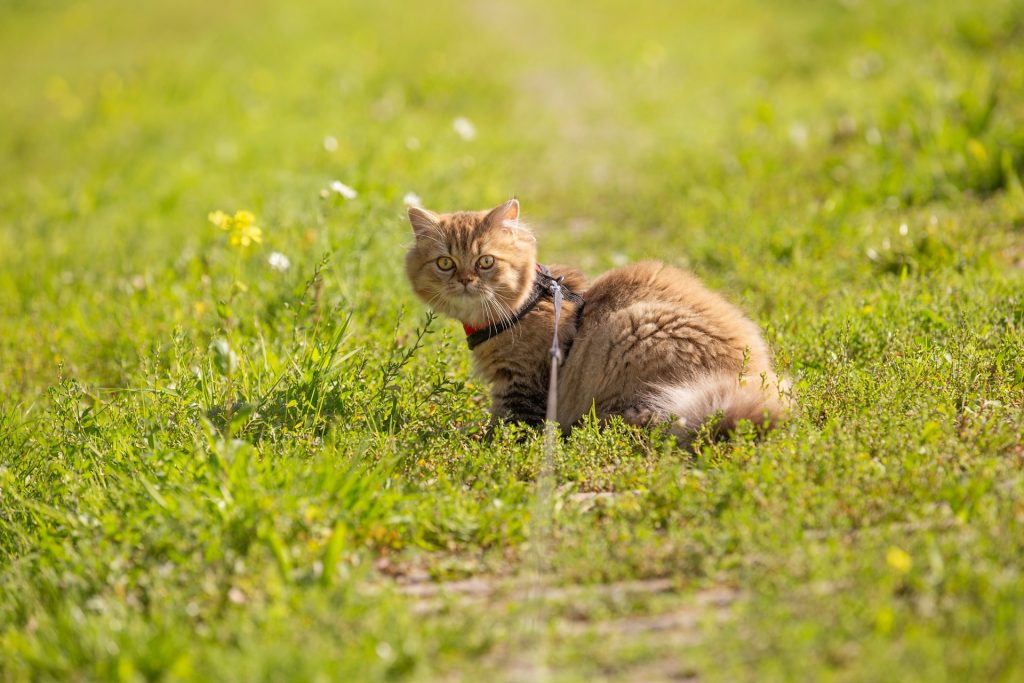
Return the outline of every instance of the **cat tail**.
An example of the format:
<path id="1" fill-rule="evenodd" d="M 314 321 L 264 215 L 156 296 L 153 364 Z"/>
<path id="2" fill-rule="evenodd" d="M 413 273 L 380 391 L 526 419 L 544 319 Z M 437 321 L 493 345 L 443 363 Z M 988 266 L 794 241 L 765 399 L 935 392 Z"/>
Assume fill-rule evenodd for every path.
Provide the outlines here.
<path id="1" fill-rule="evenodd" d="M 670 432 L 684 444 L 688 444 L 706 428 L 715 439 L 734 431 L 739 421 L 748 420 L 760 429 L 769 429 L 787 419 L 791 412 L 791 384 L 788 379 L 781 379 L 770 373 L 763 377 L 759 376 L 714 375 L 702 377 L 686 384 L 657 387 L 647 397 L 647 415 L 657 422 L 668 422 Z"/>

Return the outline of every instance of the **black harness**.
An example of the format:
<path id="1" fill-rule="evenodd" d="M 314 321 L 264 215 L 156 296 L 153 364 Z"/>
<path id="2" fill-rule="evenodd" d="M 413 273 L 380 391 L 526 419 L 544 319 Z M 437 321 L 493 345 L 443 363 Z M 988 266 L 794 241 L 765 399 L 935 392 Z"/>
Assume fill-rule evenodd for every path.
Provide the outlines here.
<path id="1" fill-rule="evenodd" d="M 547 267 L 538 264 L 537 271 L 530 297 L 524 305 L 509 318 L 491 323 L 486 327 L 473 331 L 467 335 L 467 342 L 469 350 L 511 328 L 535 308 L 542 298 L 553 298 L 554 289 L 561 288 L 561 294 L 563 298 L 576 304 L 574 316 L 578 328 L 586 301 L 581 295 L 561 286 L 565 276 L 554 277 Z M 564 355 L 569 355 L 567 349 Z"/>

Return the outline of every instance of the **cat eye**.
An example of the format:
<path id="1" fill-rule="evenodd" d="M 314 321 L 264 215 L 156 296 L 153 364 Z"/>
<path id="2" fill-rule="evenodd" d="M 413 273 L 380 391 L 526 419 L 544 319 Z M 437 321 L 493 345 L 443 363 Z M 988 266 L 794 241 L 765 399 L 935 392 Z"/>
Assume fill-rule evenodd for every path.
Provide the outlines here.
<path id="1" fill-rule="evenodd" d="M 486 269 L 491 268 L 494 264 L 495 260 L 493 256 L 489 255 L 484 255 L 479 258 L 477 262 L 477 266 L 482 269 Z"/>
<path id="2" fill-rule="evenodd" d="M 437 259 L 436 263 L 439 269 L 446 271 L 452 270 L 455 266 L 455 262 L 451 257 L 443 256 Z"/>

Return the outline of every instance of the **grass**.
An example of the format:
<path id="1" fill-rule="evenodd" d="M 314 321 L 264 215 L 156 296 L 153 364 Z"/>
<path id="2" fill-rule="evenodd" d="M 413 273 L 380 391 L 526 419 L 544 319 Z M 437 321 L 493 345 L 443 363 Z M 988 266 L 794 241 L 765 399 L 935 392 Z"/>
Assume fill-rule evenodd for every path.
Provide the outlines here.
<path id="1" fill-rule="evenodd" d="M 2 680 L 678 680 L 1018 680 L 1024 676 L 1024 416 L 1024 39 L 1024 6 L 1019 1 L 714 3 L 527 3 L 149 2 L 143 9 L 113 0 L 51 2 L 0 5 L 0 63 L 6 87 L 0 122 L 0 671 Z M 690 268 L 758 319 L 800 399 L 796 419 L 762 441 L 747 433 L 685 453 L 663 436 L 621 426 L 579 428 L 558 447 L 552 509 L 537 506 L 541 439 L 510 427 L 485 442 L 486 391 L 473 376 L 458 324 L 426 316 L 402 276 L 405 192 L 440 210 L 491 206 L 517 193 L 539 236 L 544 261 L 576 263 L 590 273 L 649 256 Z M 216 210 L 253 210 L 265 242 L 238 250 L 205 217 Z M 321 191 L 337 178 L 358 191 L 353 200 Z M 478 135 L 465 141 L 452 128 L 460 115 L 474 122 Z M 292 267 L 280 273 L 266 264 L 272 250 L 287 254 Z"/>

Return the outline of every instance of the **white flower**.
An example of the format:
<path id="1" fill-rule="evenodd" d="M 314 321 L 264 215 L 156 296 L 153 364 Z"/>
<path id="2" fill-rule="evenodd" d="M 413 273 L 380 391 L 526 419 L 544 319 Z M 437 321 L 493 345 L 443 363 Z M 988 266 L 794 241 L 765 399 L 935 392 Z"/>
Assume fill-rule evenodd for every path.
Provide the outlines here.
<path id="1" fill-rule="evenodd" d="M 795 122 L 790 125 L 788 133 L 790 140 L 794 145 L 800 148 L 803 148 L 807 146 L 809 135 L 807 127 L 803 123 Z"/>
<path id="2" fill-rule="evenodd" d="M 381 641 L 383 642 L 378 643 L 375 650 L 379 658 L 385 661 L 390 661 L 394 656 L 394 652 L 392 647 L 389 643 Z"/>
<path id="3" fill-rule="evenodd" d="M 357 196 L 357 192 L 351 187 L 337 180 L 330 182 L 329 189 L 334 192 L 348 199 L 353 199 Z"/>
<path id="4" fill-rule="evenodd" d="M 409 192 L 404 195 L 403 199 L 403 203 L 407 206 L 415 206 L 417 207 L 422 206 L 422 201 L 420 197 L 413 192 Z"/>
<path id="5" fill-rule="evenodd" d="M 331 152 L 335 152 L 338 148 L 338 140 L 334 136 L 328 135 L 323 138 L 323 147 L 326 151 Z"/>
<path id="6" fill-rule="evenodd" d="M 453 120 L 453 129 L 461 138 L 468 141 L 474 139 L 477 133 L 476 129 L 473 123 L 467 118 L 460 116 Z"/>
<path id="7" fill-rule="evenodd" d="M 282 253 L 274 251 L 268 257 L 268 265 L 274 270 L 281 272 L 286 271 L 290 266 L 290 261 L 287 256 Z"/>

